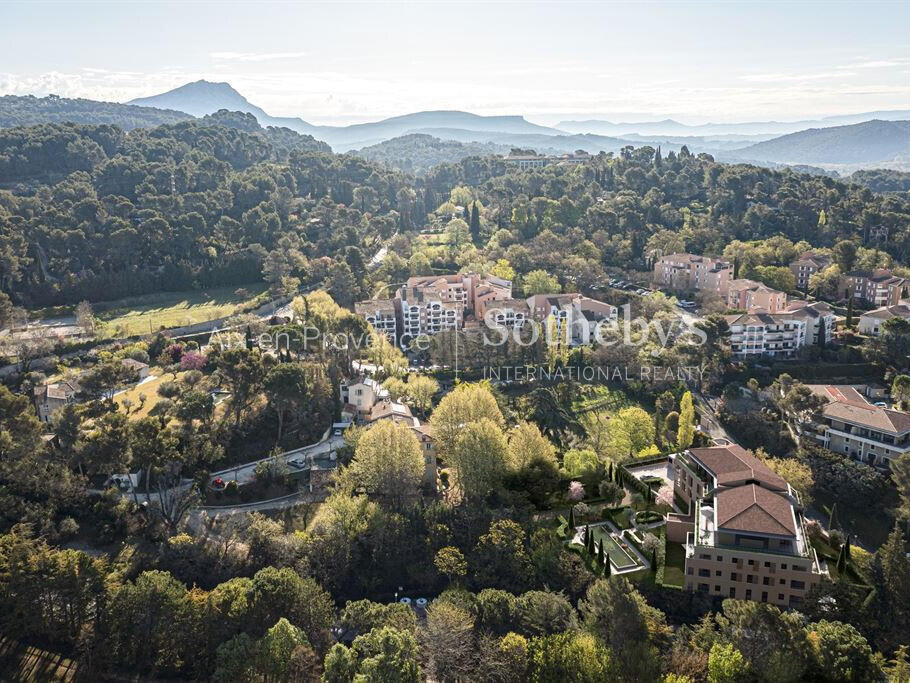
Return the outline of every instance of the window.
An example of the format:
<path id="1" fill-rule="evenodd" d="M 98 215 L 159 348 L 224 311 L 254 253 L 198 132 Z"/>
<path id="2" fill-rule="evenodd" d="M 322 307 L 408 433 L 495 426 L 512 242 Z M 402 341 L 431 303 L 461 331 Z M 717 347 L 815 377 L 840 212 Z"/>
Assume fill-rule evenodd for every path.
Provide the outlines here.
<path id="1" fill-rule="evenodd" d="M 779 592 L 778 596 L 778 600 L 781 601 L 783 601 L 785 597 L 784 594 L 780 594 Z"/>
<path id="2" fill-rule="evenodd" d="M 793 580 L 791 582 L 791 588 L 801 590 L 805 588 L 805 582 L 801 581 Z"/>
<path id="3" fill-rule="evenodd" d="M 762 584 L 766 586 L 770 585 L 770 577 L 763 577 L 763 581 Z"/>
<path id="4" fill-rule="evenodd" d="M 781 569 L 784 570 L 788 569 L 787 568 L 787 564 L 786 563 L 782 563 L 781 565 Z"/>
<path id="5" fill-rule="evenodd" d="M 739 580 L 739 576 L 738 573 L 734 573 L 731 573 L 730 577 L 731 581 L 735 581 L 734 582 Z"/>
<path id="6" fill-rule="evenodd" d="M 720 585 L 715 585 L 714 587 L 714 591 L 716 592 L 720 592 L 721 588 Z"/>
<path id="7" fill-rule="evenodd" d="M 700 583 L 699 585 L 698 583 L 698 590 L 701 592 L 709 592 L 709 585 L 704 583 Z"/>
<path id="8" fill-rule="evenodd" d="M 749 600 L 750 599 L 752 598 L 752 591 L 751 589 L 747 589 L 745 595 L 745 599 Z"/>
<path id="9" fill-rule="evenodd" d="M 707 569 L 699 569 L 698 572 L 698 576 L 701 577 L 709 577 L 711 572 Z"/>
<path id="10" fill-rule="evenodd" d="M 768 598 L 768 593 L 766 592 L 762 592 L 761 601 L 762 603 L 767 602 Z"/>
<path id="11" fill-rule="evenodd" d="M 721 577 L 722 576 L 722 572 L 720 570 L 716 570 L 715 572 L 715 576 L 717 577 Z"/>
<path id="12" fill-rule="evenodd" d="M 712 557 L 708 554 L 700 554 L 699 558 L 703 560 L 710 560 L 711 558 Z"/>
<path id="13" fill-rule="evenodd" d="M 780 585 L 784 585 L 786 584 L 786 580 L 782 578 L 778 580 Z"/>
<path id="14" fill-rule="evenodd" d="M 717 562 L 722 562 L 722 556 L 717 556 L 716 558 Z"/>
<path id="15" fill-rule="evenodd" d="M 730 587 L 729 590 L 729 597 L 731 598 L 735 598 L 736 596 L 736 591 L 735 587 Z"/>
<path id="16" fill-rule="evenodd" d="M 747 575 L 746 578 L 746 582 L 750 584 L 754 583 L 754 578 L 756 578 L 752 575 Z"/>
<path id="17" fill-rule="evenodd" d="M 769 568 L 771 567 L 771 563 L 767 561 L 763 563 L 765 568 Z"/>

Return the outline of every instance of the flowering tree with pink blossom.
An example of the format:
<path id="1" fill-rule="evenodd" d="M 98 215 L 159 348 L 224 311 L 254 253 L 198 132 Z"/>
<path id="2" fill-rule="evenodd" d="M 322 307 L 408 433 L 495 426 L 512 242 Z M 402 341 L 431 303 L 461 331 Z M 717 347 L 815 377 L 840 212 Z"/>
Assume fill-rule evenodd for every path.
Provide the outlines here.
<path id="1" fill-rule="evenodd" d="M 657 492 L 656 501 L 658 505 L 665 505 L 673 507 L 674 495 L 673 488 L 668 483 L 664 483 Z"/>
<path id="2" fill-rule="evenodd" d="M 201 353 L 190 351 L 183 354 L 180 359 L 180 366 L 182 370 L 200 370 L 207 364 L 207 357 Z"/>
<path id="3" fill-rule="evenodd" d="M 568 498 L 572 501 L 580 501 L 584 498 L 585 492 L 583 484 L 579 481 L 573 481 L 569 484 L 568 493 Z"/>

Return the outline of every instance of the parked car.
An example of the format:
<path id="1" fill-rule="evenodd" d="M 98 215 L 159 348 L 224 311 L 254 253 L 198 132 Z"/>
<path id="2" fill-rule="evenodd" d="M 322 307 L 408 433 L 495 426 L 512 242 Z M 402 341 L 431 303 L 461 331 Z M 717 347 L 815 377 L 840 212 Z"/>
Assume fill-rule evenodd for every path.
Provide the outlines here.
<path id="1" fill-rule="evenodd" d="M 304 456 L 303 456 L 287 460 L 289 466 L 296 469 L 303 469 L 307 466 L 306 457 Z"/>
<path id="2" fill-rule="evenodd" d="M 211 488 L 217 491 L 222 490 L 226 487 L 226 482 L 220 477 L 216 477 L 218 478 L 213 479 L 210 484 Z"/>

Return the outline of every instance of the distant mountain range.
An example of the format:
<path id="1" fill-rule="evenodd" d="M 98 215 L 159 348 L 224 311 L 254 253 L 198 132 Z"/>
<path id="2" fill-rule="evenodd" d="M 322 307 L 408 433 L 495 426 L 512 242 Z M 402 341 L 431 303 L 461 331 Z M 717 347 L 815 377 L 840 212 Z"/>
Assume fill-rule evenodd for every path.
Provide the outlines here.
<path id="1" fill-rule="evenodd" d="M 910 119 L 910 110 L 891 110 L 832 116 L 819 119 L 786 122 L 770 121 L 731 123 L 709 123 L 694 125 L 684 124 L 669 118 L 664 120 L 647 122 L 622 122 L 618 123 L 602 120 L 569 120 L 559 122 L 556 127 L 563 131 L 578 133 L 593 133 L 618 136 L 636 134 L 644 136 L 655 135 L 718 137 L 744 136 L 746 138 L 762 137 L 767 138 L 796 132 L 811 128 L 822 128 L 847 125 L 869 121 L 874 119 L 893 121 Z"/>
<path id="2" fill-rule="evenodd" d="M 426 111 L 389 118 L 375 122 L 342 126 L 324 126 L 311 124 L 299 118 L 273 117 L 250 102 L 227 83 L 216 83 L 200 80 L 158 95 L 133 100 L 128 104 L 175 109 L 200 117 L 222 109 L 252 113 L 263 126 L 283 126 L 304 134 L 309 134 L 328 143 L 337 151 L 344 151 L 376 143 L 413 132 L 420 132 L 428 128 L 451 128 L 474 131 L 490 131 L 500 133 L 525 133 L 558 134 L 562 131 L 531 123 L 520 116 L 484 116 L 458 111 Z"/>
<path id="3" fill-rule="evenodd" d="M 124 105 L 54 97 L 0 97 L 0 127 L 48 122 L 113 123 L 128 129 L 139 126 L 152 126 L 211 115 L 222 110 L 252 114 L 261 126 L 285 127 L 329 144 L 337 153 L 370 147 L 411 134 L 429 135 L 444 141 L 491 146 L 531 148 L 547 153 L 565 153 L 580 149 L 590 152 L 616 152 L 626 145 L 660 145 L 665 152 L 687 146 L 692 153 L 708 152 L 721 161 L 770 165 L 816 166 L 817 170 L 848 172 L 862 168 L 910 169 L 910 110 L 883 111 L 827 117 L 812 121 L 684 124 L 671 118 L 637 123 L 616 123 L 598 119 L 561 121 L 556 128 L 535 124 L 520 116 L 483 116 L 461 111 L 422 111 L 372 122 L 343 126 L 314 125 L 298 117 L 274 117 L 246 99 L 229 84 L 199 80 L 158 95 L 136 99 Z M 404 148 L 420 149 L 421 160 L 414 167 L 423 169 L 432 158 L 447 159 L 469 151 L 457 147 L 445 148 L 426 140 L 410 140 L 402 147 L 373 150 L 369 153 L 398 158 Z"/>
<path id="4" fill-rule="evenodd" d="M 752 145 L 736 151 L 736 156 L 763 161 L 772 161 L 789 164 L 793 163 L 847 165 L 864 165 L 891 162 L 910 162 L 910 121 L 893 121 L 873 120 L 855 124 L 825 128 L 815 128 L 786 135 Z"/>

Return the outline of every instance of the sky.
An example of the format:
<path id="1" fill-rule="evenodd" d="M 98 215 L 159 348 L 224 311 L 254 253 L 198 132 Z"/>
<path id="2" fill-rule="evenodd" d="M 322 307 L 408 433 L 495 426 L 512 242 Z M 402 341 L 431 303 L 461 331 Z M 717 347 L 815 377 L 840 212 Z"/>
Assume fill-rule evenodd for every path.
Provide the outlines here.
<path id="1" fill-rule="evenodd" d="M 0 0 L 0 94 L 77 97 L 122 102 L 159 93 L 197 79 L 228 82 L 252 102 L 274 116 L 298 116 L 312 123 L 345 124 L 430 109 L 459 109 L 481 114 L 521 114 L 541 124 L 579 117 L 630 121 L 672 117 L 687 123 L 798 119 L 910 107 L 910 2 L 601 2 L 310 2 L 53 2 Z"/>

